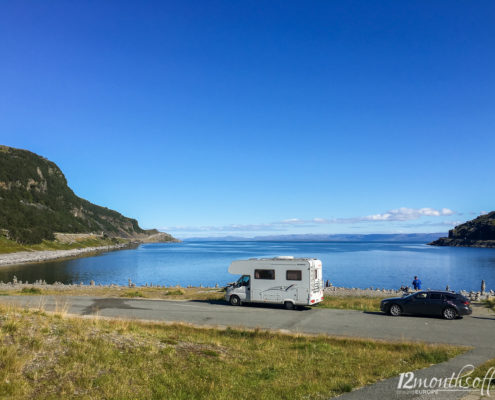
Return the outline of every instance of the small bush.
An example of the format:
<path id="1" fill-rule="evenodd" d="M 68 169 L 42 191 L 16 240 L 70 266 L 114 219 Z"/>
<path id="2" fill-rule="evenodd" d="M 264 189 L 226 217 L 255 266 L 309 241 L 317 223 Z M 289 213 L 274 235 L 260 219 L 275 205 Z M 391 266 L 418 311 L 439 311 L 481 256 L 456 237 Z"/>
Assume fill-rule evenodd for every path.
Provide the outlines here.
<path id="1" fill-rule="evenodd" d="M 5 332 L 12 334 L 18 331 L 18 323 L 14 320 L 6 322 L 2 327 L 2 330 Z"/>
<path id="2" fill-rule="evenodd" d="M 447 361 L 449 357 L 443 352 L 430 349 L 426 350 L 421 350 L 417 352 L 412 357 L 413 360 L 419 362 L 426 362 L 432 364 L 440 363 L 443 362 Z"/>
<path id="3" fill-rule="evenodd" d="M 121 297 L 138 298 L 143 298 L 145 297 L 143 293 L 139 291 L 135 290 L 137 291 L 126 292 L 122 294 L 121 293 Z"/>
<path id="4" fill-rule="evenodd" d="M 42 294 L 42 290 L 38 288 L 32 287 L 29 288 L 25 287 L 21 290 L 22 295 L 23 294 L 32 294 L 37 295 Z"/>
<path id="5" fill-rule="evenodd" d="M 207 350 L 202 350 L 202 353 L 207 356 L 214 357 L 219 357 L 220 355 L 219 353 L 213 350 L 205 349 Z"/>
<path id="6" fill-rule="evenodd" d="M 185 291 L 184 290 L 179 288 L 179 289 L 170 290 L 164 293 L 168 296 L 173 295 L 184 295 L 185 293 Z"/>
<path id="7" fill-rule="evenodd" d="M 486 305 L 487 307 L 493 309 L 491 310 L 495 311 L 495 299 L 490 299 L 486 301 Z"/>

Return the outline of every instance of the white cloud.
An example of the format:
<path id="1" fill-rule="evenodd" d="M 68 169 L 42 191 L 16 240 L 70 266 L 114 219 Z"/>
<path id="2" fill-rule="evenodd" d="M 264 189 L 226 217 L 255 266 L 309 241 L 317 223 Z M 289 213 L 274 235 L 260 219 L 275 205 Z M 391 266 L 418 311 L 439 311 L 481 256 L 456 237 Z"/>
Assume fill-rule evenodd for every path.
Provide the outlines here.
<path id="1" fill-rule="evenodd" d="M 280 221 L 279 223 L 284 224 L 293 225 L 304 224 L 307 222 L 298 218 L 290 218 L 292 219 L 288 219 Z"/>
<path id="2" fill-rule="evenodd" d="M 455 214 L 453 211 L 447 208 L 443 208 L 438 210 L 431 208 L 423 208 L 417 209 L 402 207 L 401 208 L 390 210 L 382 214 L 370 215 L 362 218 L 363 221 L 401 221 L 414 220 L 418 219 L 423 216 L 447 216 Z"/>

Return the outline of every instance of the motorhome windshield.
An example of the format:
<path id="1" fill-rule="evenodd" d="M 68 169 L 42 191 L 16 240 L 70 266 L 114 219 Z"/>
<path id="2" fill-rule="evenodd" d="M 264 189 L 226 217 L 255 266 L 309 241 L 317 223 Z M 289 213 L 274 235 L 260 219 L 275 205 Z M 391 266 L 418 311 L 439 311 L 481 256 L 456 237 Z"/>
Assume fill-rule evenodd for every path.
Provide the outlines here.
<path id="1" fill-rule="evenodd" d="M 237 286 L 248 286 L 250 278 L 248 275 L 244 275 L 240 277 L 237 282 Z"/>

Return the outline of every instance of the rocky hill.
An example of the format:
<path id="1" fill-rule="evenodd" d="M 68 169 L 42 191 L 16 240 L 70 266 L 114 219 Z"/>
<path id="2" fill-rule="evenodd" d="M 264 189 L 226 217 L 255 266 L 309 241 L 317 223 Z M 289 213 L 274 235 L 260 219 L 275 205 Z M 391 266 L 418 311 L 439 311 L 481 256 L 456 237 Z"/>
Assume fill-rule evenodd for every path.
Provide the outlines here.
<path id="1" fill-rule="evenodd" d="M 0 233 L 20 243 L 32 244 L 40 242 L 44 239 L 53 240 L 55 232 L 72 233 L 88 233 L 92 232 L 112 237 L 118 237 L 136 239 L 143 241 L 176 241 L 172 236 L 153 230 L 143 230 L 135 219 L 128 218 L 113 210 L 99 206 L 79 197 L 68 187 L 66 178 L 56 164 L 38 155 L 28 151 L 0 145 Z"/>
<path id="2" fill-rule="evenodd" d="M 482 215 L 473 220 L 467 222 L 457 226 L 453 229 L 449 231 L 448 237 L 441 238 L 428 244 L 430 245 L 441 246 L 452 246 L 475 247 L 491 247 L 495 248 L 495 211 Z"/>

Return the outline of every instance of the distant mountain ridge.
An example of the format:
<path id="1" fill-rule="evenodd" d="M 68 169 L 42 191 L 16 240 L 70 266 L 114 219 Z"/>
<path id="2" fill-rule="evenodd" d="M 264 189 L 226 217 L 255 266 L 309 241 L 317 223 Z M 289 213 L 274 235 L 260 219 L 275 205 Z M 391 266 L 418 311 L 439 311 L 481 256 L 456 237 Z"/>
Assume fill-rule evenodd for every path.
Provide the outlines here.
<path id="1" fill-rule="evenodd" d="M 68 185 L 65 176 L 57 165 L 43 157 L 29 151 L 0 145 L 0 233 L 20 243 L 40 243 L 43 239 L 54 240 L 54 232 L 73 233 L 86 233 L 93 232 L 102 233 L 110 237 L 119 237 L 133 239 L 145 240 L 150 237 L 157 241 L 172 241 L 177 240 L 170 235 L 153 230 L 145 230 L 140 227 L 137 220 L 126 217 L 116 211 L 96 205 L 75 195 Z"/>
<path id="2" fill-rule="evenodd" d="M 495 211 L 482 215 L 472 220 L 457 226 L 453 229 L 449 231 L 448 237 L 443 237 L 428 244 L 438 246 L 479 247 L 486 247 L 495 248 Z"/>
<path id="3" fill-rule="evenodd" d="M 415 233 L 411 234 L 301 234 L 279 235 L 258 236 L 250 238 L 235 236 L 213 237 L 197 237 L 184 239 L 184 241 L 315 241 L 354 242 L 410 242 L 427 243 L 433 240 L 437 239 L 443 235 L 443 233 Z"/>

